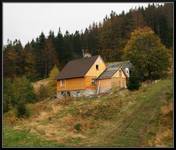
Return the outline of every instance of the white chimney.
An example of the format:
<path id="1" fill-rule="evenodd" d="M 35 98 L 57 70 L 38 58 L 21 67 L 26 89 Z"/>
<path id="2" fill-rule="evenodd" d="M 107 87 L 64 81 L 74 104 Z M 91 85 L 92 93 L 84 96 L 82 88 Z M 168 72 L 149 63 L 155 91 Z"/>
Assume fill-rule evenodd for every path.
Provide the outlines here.
<path id="1" fill-rule="evenodd" d="M 83 57 L 91 57 L 91 54 L 87 52 L 84 52 L 84 49 L 82 49 Z"/>
<path id="2" fill-rule="evenodd" d="M 125 71 L 128 77 L 130 76 L 129 72 L 129 68 L 125 68 Z"/>

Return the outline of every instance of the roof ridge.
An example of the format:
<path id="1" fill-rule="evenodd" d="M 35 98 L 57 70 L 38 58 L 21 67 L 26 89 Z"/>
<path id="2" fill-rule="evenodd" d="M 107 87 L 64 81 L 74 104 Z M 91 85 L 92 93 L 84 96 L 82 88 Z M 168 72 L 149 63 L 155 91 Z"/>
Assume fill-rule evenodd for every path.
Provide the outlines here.
<path id="1" fill-rule="evenodd" d="M 68 62 L 63 68 L 59 74 L 57 78 L 58 79 L 67 79 L 71 78 L 80 77 L 84 76 L 90 68 L 95 62 L 100 55 L 95 55 L 95 56 L 83 58 L 75 59 Z"/>
<path id="2" fill-rule="evenodd" d="M 87 57 L 83 57 L 74 59 L 69 61 L 69 62 L 77 60 L 86 59 L 90 59 L 90 58 L 99 56 L 101 55 L 93 55 L 95 56 Z"/>

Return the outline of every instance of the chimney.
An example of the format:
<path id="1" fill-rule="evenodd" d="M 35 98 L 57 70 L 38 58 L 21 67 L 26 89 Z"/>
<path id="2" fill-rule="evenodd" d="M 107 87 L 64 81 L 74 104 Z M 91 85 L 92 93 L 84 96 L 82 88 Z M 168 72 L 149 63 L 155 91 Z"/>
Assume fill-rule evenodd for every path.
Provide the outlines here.
<path id="1" fill-rule="evenodd" d="M 91 57 L 91 55 L 92 54 L 88 53 L 88 50 L 84 51 L 86 50 L 82 49 L 83 56 L 84 58 L 89 57 Z"/>

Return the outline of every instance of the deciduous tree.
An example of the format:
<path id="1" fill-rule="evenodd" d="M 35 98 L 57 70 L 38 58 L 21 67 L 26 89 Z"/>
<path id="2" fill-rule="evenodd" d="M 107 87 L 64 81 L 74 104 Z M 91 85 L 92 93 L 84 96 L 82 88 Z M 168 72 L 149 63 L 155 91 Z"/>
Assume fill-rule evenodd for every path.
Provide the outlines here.
<path id="1" fill-rule="evenodd" d="M 168 66 L 168 50 L 161 42 L 160 38 L 148 27 L 143 27 L 145 28 L 139 28 L 135 30 L 135 31 L 131 33 L 131 36 L 129 40 L 124 49 L 125 57 L 130 60 L 140 74 L 143 80 L 150 79 L 150 80 L 155 79 L 161 78 L 166 73 Z"/>

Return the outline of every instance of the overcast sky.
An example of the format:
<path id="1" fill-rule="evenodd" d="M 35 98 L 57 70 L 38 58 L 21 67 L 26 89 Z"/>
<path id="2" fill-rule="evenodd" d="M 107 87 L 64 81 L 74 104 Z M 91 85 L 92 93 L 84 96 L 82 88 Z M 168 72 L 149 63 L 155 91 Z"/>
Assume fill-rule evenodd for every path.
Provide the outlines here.
<path id="1" fill-rule="evenodd" d="M 105 16 L 110 14 L 111 10 L 115 11 L 118 14 L 123 11 L 128 12 L 130 8 L 134 8 L 137 7 L 142 6 L 146 7 L 150 3 L 3 3 L 3 42 L 5 45 L 8 39 L 12 40 L 16 39 L 20 39 L 23 45 L 30 41 L 34 38 L 35 39 L 42 31 L 47 36 L 50 30 L 54 31 L 55 35 L 56 35 L 60 26 L 62 34 L 67 30 L 71 33 L 73 33 L 77 30 L 81 31 L 82 29 L 84 32 L 84 29 L 94 22 L 98 22 L 102 21 Z"/>

